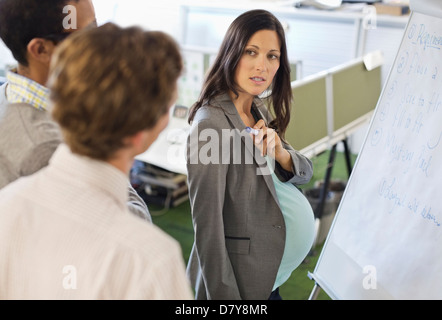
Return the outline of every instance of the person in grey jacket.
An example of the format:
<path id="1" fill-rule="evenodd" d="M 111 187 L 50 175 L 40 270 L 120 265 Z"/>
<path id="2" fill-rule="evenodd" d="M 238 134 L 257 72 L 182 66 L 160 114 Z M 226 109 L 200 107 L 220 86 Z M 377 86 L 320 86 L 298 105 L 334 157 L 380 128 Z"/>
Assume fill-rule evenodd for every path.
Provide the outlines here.
<path id="1" fill-rule="evenodd" d="M 187 160 L 189 191 L 195 235 L 195 240 L 187 269 L 188 275 L 196 291 L 195 299 L 245 299 L 249 300 L 280 299 L 279 288 L 306 256 L 311 248 L 314 236 L 314 223 L 313 212 L 307 200 L 295 185 L 306 184 L 313 174 L 312 162 L 284 141 L 284 133 L 290 120 L 291 98 L 290 73 L 284 31 L 280 23 L 274 15 L 264 10 L 252 10 L 241 15 L 231 24 L 212 68 L 208 74 L 199 99 L 192 108 L 189 117 L 191 127 L 187 147 Z"/>
<path id="2" fill-rule="evenodd" d="M 12 53 L 18 64 L 17 68 L 7 73 L 7 82 L 0 87 L 0 189 L 21 177 L 28 176 L 47 166 L 50 159 L 62 140 L 60 129 L 50 116 L 51 105 L 49 101 L 49 91 L 46 87 L 52 53 L 60 42 L 73 32 L 82 29 L 96 26 L 95 11 L 91 0 L 44 0 L 40 1 L 20 0 L 0 0 L 0 37 Z M 128 181 L 128 190 L 129 196 L 128 207 L 131 212 L 147 221 L 151 221 L 151 217 L 145 203 L 132 187 Z M 71 6 L 70 16 L 64 14 L 66 6 Z M 71 23 L 65 23 L 67 18 Z"/>

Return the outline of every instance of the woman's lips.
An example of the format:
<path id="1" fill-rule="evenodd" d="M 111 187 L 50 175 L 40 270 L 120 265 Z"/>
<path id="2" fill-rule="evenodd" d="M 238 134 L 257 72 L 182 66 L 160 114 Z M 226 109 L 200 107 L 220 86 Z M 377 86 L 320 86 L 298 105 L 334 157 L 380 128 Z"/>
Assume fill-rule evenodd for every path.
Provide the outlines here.
<path id="1" fill-rule="evenodd" d="M 261 77 L 251 77 L 250 80 L 251 80 L 255 83 L 259 84 L 267 82 L 265 81 L 267 80 Z"/>

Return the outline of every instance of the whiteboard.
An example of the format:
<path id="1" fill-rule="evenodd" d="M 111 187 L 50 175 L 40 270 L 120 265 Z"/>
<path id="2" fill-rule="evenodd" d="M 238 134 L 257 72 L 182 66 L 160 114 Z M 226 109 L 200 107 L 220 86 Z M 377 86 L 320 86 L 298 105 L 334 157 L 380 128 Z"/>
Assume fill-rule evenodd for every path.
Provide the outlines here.
<path id="1" fill-rule="evenodd" d="M 442 243 L 442 148 L 442 18 L 429 15 L 413 10 L 393 66 L 380 98 L 363 146 L 313 275 L 315 282 L 334 299 L 442 299 L 442 252 L 440 248 Z M 435 14 L 438 10 L 431 10 L 432 5 L 440 7 L 440 3 L 432 0 L 419 0 L 420 5 L 426 8 L 422 12 Z"/>

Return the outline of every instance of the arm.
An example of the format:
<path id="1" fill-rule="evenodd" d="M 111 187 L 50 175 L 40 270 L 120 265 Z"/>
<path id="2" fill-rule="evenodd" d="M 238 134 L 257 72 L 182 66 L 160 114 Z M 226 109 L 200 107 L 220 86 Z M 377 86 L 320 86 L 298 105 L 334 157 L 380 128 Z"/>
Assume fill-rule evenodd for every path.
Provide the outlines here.
<path id="1" fill-rule="evenodd" d="M 306 157 L 294 149 L 289 145 L 283 142 L 282 143 L 283 148 L 289 153 L 290 157 L 291 164 L 293 167 L 293 171 L 289 172 L 292 174 L 287 174 L 287 171 L 281 167 L 277 166 L 276 173 L 279 179 L 296 185 L 300 185 L 308 183 L 311 179 L 313 175 L 313 166 L 311 161 Z"/>
<path id="2" fill-rule="evenodd" d="M 267 155 L 276 160 L 276 174 L 281 181 L 288 182 L 298 185 L 301 185 L 309 182 L 313 175 L 313 169 L 311 161 L 294 149 L 288 144 L 283 142 L 274 129 L 267 128 L 264 120 L 261 120 L 253 127 L 260 131 L 254 138 L 254 143 L 261 151 L 262 155 Z"/>
<path id="3" fill-rule="evenodd" d="M 232 266 L 226 249 L 223 218 L 224 197 L 227 184 L 226 180 L 228 169 L 228 164 L 219 164 L 207 163 L 205 158 L 208 154 L 207 149 L 209 145 L 213 146 L 212 153 L 219 150 L 219 160 L 223 151 L 231 150 L 229 146 L 223 147 L 221 143 L 216 146 L 210 138 L 206 141 L 200 141 L 201 133 L 206 129 L 213 134 L 219 143 L 221 139 L 221 130 L 213 130 L 213 121 L 204 120 L 199 122 L 195 121 L 191 128 L 187 146 L 187 160 L 189 193 L 192 209 L 192 215 L 195 234 L 195 243 L 206 290 L 207 299 L 241 299 Z"/>
<path id="4" fill-rule="evenodd" d="M 36 145 L 25 155 L 20 165 L 20 176 L 28 176 L 33 174 L 40 170 L 48 165 L 51 158 L 54 153 L 62 141 L 56 138 Z"/>
<path id="5" fill-rule="evenodd" d="M 134 188 L 133 188 L 129 182 L 128 183 L 128 188 L 129 198 L 127 204 L 127 206 L 130 212 L 149 222 L 153 222 L 149 211 L 147 206 L 144 201 L 138 194 Z"/>
<path id="6" fill-rule="evenodd" d="M 33 174 L 48 165 L 51 158 L 62 141 L 62 135 L 59 127 L 50 117 L 49 113 L 45 111 L 39 111 L 29 105 L 23 104 L 10 109 L 14 111 L 11 115 L 13 123 L 22 134 L 26 136 L 27 143 L 23 147 L 24 154 L 21 158 L 19 176 L 27 176 Z"/>

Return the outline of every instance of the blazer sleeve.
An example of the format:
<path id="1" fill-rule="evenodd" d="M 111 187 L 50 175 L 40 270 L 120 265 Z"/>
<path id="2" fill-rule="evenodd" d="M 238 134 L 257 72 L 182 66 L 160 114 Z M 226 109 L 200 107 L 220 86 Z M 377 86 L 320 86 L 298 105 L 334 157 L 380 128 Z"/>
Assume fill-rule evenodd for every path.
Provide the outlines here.
<path id="1" fill-rule="evenodd" d="M 288 172 L 285 170 L 276 162 L 275 171 L 276 176 L 282 181 L 291 183 L 295 185 L 302 185 L 308 183 L 311 179 L 313 175 L 313 166 L 311 161 L 306 157 L 299 152 L 293 149 L 291 145 L 282 141 L 283 147 L 290 153 L 292 161 L 293 172 Z M 256 99 L 255 103 L 260 113 L 265 120 L 266 124 L 270 123 L 273 119 L 272 115 L 267 108 L 263 104 L 261 99 Z"/>
<path id="2" fill-rule="evenodd" d="M 278 178 L 282 181 L 291 183 L 295 185 L 302 185 L 308 183 L 311 179 L 313 175 L 313 166 L 311 161 L 306 157 L 299 152 L 293 149 L 290 145 L 283 142 L 283 146 L 290 154 L 292 160 L 292 164 L 294 172 L 288 172 L 285 170 L 277 163 L 275 172 Z"/>
<path id="3" fill-rule="evenodd" d="M 309 182 L 313 176 L 313 166 L 312 162 L 298 151 L 297 151 L 289 144 L 282 141 L 282 145 L 290 154 L 292 161 L 293 172 L 288 172 L 281 167 L 277 161 L 276 163 L 275 172 L 278 179 L 284 182 L 288 182 L 297 185 L 301 185 L 305 184 Z M 258 103 L 258 108 L 266 123 L 272 122 L 273 117 L 269 111 L 263 105 L 259 100 Z"/>
<path id="4" fill-rule="evenodd" d="M 195 244 L 207 298 L 216 300 L 233 299 L 241 299 L 233 269 L 226 248 L 223 217 L 223 212 L 228 164 L 222 164 L 222 153 L 221 130 L 214 127 L 214 120 L 205 119 L 200 121 L 194 120 L 190 130 L 187 146 L 187 161 L 189 194 L 192 210 L 192 216 L 195 233 Z M 218 157 L 212 155 L 218 151 Z M 208 136 L 214 137 L 215 139 L 208 138 Z M 212 156 L 210 162 L 208 156 Z"/>

